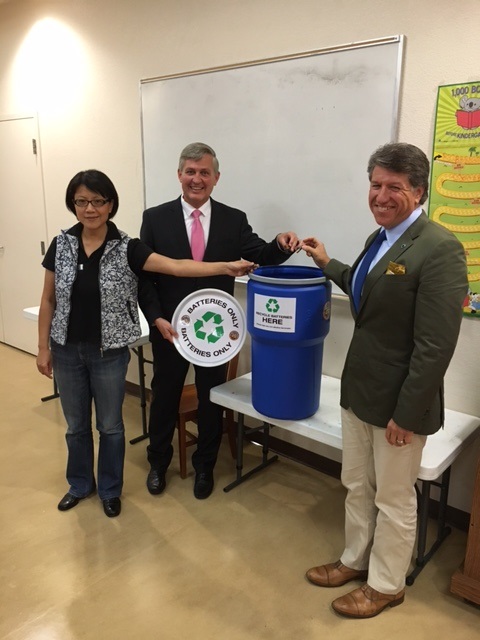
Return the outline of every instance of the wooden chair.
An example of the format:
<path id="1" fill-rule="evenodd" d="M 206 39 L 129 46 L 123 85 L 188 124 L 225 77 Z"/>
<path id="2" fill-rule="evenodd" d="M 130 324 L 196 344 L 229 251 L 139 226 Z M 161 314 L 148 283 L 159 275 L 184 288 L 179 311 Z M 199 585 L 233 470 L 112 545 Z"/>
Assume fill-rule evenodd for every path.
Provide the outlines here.
<path id="1" fill-rule="evenodd" d="M 198 403 L 195 384 L 184 385 L 180 402 L 176 425 L 178 432 L 178 442 L 180 466 L 180 475 L 184 480 L 187 476 L 187 463 L 186 448 L 197 443 L 197 436 L 186 429 L 186 422 L 197 423 L 197 413 Z M 225 409 L 225 419 L 224 430 L 228 435 L 231 453 L 233 458 L 236 458 L 236 430 L 233 410 Z M 234 379 L 237 374 L 239 355 L 238 353 L 233 359 L 229 361 L 227 371 L 227 381 Z"/>

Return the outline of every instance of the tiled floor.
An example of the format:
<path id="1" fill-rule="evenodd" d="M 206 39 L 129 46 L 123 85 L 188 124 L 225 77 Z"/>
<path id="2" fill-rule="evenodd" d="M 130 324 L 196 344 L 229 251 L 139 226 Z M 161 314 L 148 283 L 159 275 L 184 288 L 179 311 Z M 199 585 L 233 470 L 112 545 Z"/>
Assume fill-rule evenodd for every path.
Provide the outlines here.
<path id="1" fill-rule="evenodd" d="M 304 578 L 304 571 L 313 564 L 338 559 L 343 543 L 343 489 L 336 479 L 283 459 L 227 494 L 221 489 L 233 478 L 234 466 L 225 441 L 217 467 L 215 491 L 207 501 L 197 501 L 192 494 L 193 475 L 181 480 L 176 456 L 167 477 L 168 487 L 163 496 L 150 496 L 145 487 L 146 472 L 145 442 L 127 446 L 123 513 L 116 519 L 107 518 L 96 495 L 84 501 L 71 511 L 61 514 L 55 506 L 67 489 L 64 477 L 65 452 L 63 419 L 58 399 L 43 403 L 39 398 L 51 392 L 50 382 L 37 373 L 33 357 L 0 344 L 1 507 L 0 576 L 0 638 L 11 640 L 183 640 L 191 638 L 202 640 L 381 640 L 468 640 L 480 637 L 480 609 L 449 594 L 450 577 L 461 563 L 465 552 L 466 533 L 455 530 L 407 593 L 405 603 L 370 620 L 346 620 L 335 615 L 330 608 L 331 599 L 350 590 L 350 585 L 332 590 L 313 587 Z M 124 405 L 128 439 L 141 432 L 139 402 L 130 396 Z M 250 444 L 246 459 L 260 455 L 258 449 Z"/>

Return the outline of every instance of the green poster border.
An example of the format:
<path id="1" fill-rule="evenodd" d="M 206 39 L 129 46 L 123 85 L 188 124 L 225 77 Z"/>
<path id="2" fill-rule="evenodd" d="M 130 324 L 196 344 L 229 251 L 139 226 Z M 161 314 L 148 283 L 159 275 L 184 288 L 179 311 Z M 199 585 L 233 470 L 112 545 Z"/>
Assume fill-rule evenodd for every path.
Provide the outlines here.
<path id="1" fill-rule="evenodd" d="M 454 233 L 463 245 L 466 251 L 469 285 L 468 294 L 463 305 L 463 311 L 466 316 L 480 318 L 480 81 L 443 85 L 438 87 L 435 118 L 434 137 L 430 176 L 430 192 L 428 212 L 429 217 Z"/>

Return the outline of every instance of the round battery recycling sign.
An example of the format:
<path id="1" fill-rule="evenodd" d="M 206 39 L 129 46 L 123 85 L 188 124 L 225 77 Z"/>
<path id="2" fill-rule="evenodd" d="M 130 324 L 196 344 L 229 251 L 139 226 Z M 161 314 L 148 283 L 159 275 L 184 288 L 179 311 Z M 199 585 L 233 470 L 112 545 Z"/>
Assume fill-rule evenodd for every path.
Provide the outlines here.
<path id="1" fill-rule="evenodd" d="M 208 367 L 218 366 L 231 360 L 240 350 L 244 343 L 246 336 L 246 322 L 243 310 L 234 297 L 220 290 L 214 289 L 202 289 L 187 296 L 178 306 L 172 318 L 172 324 L 179 336 L 173 341 L 177 349 L 190 363 Z"/>

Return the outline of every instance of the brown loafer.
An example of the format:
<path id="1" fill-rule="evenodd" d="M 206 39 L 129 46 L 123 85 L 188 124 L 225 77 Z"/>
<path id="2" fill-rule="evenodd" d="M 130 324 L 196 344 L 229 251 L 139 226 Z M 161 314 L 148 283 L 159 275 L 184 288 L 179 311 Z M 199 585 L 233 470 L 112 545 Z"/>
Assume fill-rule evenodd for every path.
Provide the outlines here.
<path id="1" fill-rule="evenodd" d="M 352 618 L 370 618 L 375 616 L 382 612 L 386 607 L 393 607 L 404 603 L 405 589 L 394 595 L 380 593 L 366 584 L 361 587 L 337 599 L 332 602 L 332 608 L 340 615 Z"/>
<path id="2" fill-rule="evenodd" d="M 341 586 L 353 580 L 357 580 L 366 581 L 368 573 L 367 570 L 359 570 L 351 569 L 342 564 L 340 560 L 336 562 L 311 568 L 306 573 L 306 578 L 312 583 L 318 586 L 327 587 L 336 587 Z"/>

